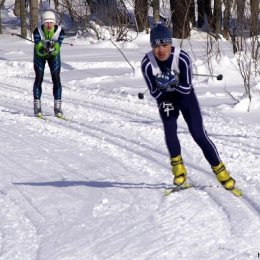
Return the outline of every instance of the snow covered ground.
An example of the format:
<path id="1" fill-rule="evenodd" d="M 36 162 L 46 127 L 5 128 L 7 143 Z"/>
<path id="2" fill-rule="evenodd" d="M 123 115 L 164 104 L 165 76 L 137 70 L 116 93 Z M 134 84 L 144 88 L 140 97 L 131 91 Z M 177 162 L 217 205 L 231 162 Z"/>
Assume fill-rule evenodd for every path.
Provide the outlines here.
<path id="1" fill-rule="evenodd" d="M 0 189 L 0 260 L 20 260 L 139 259 L 260 259 L 260 104 L 259 97 L 255 94 L 253 112 L 246 112 L 246 100 L 234 107 L 234 101 L 226 93 L 226 89 L 236 97 L 243 95 L 242 81 L 234 66 L 231 49 L 226 43 L 221 47 L 225 55 L 214 67 L 214 74 L 222 73 L 224 78 L 221 82 L 211 78 L 194 78 L 194 84 L 201 106 L 207 131 L 217 147 L 222 158 L 245 195 L 240 199 L 220 187 L 201 151 L 194 143 L 182 118 L 179 118 L 179 136 L 190 182 L 195 186 L 167 197 L 163 196 L 164 188 L 171 185 L 172 179 L 167 149 L 165 145 L 162 127 L 154 101 L 146 91 L 144 100 L 137 99 L 137 93 L 146 89 L 140 70 L 140 60 L 149 49 L 149 36 L 141 34 L 135 42 L 119 45 L 135 69 L 135 74 L 119 52 L 110 42 L 96 43 L 86 40 L 67 38 L 64 42 L 73 42 L 75 46 L 63 45 L 62 54 L 63 109 L 69 121 L 63 121 L 53 117 L 52 85 L 49 70 L 46 65 L 43 87 L 43 111 L 48 121 L 41 120 L 33 117 L 32 87 L 34 80 L 32 57 L 33 44 L 6 33 L 0 36 L 0 119 L 1 131 L 0 170 L 1 174 Z M 198 57 L 202 53 L 205 43 L 197 33 L 192 42 L 193 50 Z M 208 72 L 201 58 L 194 62 L 199 73 Z"/>

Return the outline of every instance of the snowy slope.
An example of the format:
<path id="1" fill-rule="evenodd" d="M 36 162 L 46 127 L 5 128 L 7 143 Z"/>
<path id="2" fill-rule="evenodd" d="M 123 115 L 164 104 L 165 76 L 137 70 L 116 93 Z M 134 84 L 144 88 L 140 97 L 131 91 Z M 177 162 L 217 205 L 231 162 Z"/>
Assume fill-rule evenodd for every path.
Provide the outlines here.
<path id="1" fill-rule="evenodd" d="M 33 44 L 6 34 L 0 36 L 0 111 L 1 131 L 0 170 L 1 174 L 0 191 L 0 259 L 6 260 L 111 259 L 257 259 L 260 249 L 260 189 L 259 185 L 260 173 L 260 130 L 259 109 L 249 113 L 233 107 L 234 101 L 225 94 L 225 87 L 236 96 L 241 96 L 243 92 L 242 82 L 239 78 L 231 60 L 227 57 L 215 72 L 224 74 L 223 82 L 205 78 L 194 78 L 195 86 L 201 106 L 207 131 L 219 150 L 221 156 L 244 193 L 244 198 L 237 198 L 219 186 L 200 150 L 194 143 L 182 118 L 179 119 L 179 134 L 184 159 L 193 188 L 164 197 L 162 191 L 172 183 L 168 154 L 164 141 L 162 126 L 154 102 L 147 92 L 144 100 L 137 100 L 137 93 L 146 89 L 140 70 L 140 62 L 145 52 L 149 50 L 148 36 L 140 35 L 136 42 L 120 46 L 135 69 L 135 74 L 117 49 L 109 42 L 92 44 L 86 40 L 65 39 L 69 42 L 73 42 L 75 46 L 63 45 L 62 50 L 63 109 L 69 121 L 61 121 L 53 117 L 52 85 L 49 70 L 46 65 L 43 87 L 43 111 L 48 121 L 33 118 L 32 105 L 32 87 L 34 80 L 32 57 Z M 194 42 L 194 48 L 200 52 L 201 40 Z M 197 63 L 199 70 L 205 68 Z"/>

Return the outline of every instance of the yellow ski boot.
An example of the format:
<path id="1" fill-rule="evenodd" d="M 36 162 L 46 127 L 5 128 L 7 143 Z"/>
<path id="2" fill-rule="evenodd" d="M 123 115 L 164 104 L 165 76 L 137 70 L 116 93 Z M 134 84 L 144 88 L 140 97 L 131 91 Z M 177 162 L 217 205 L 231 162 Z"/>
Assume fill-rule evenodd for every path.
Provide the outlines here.
<path id="1" fill-rule="evenodd" d="M 212 166 L 212 169 L 214 173 L 215 173 L 218 180 L 223 186 L 226 189 L 236 196 L 243 196 L 241 190 L 235 187 L 235 180 L 231 177 L 226 169 L 225 165 L 221 162 L 220 164 L 216 166 Z"/>
<path id="2" fill-rule="evenodd" d="M 182 157 L 180 154 L 179 156 L 171 158 L 172 172 L 174 176 L 174 180 L 173 183 L 178 186 L 185 184 L 187 179 L 187 174 L 186 169 L 183 163 Z"/>
<path id="3" fill-rule="evenodd" d="M 225 189 L 230 190 L 234 189 L 235 185 L 235 180 L 231 177 L 224 164 L 222 162 L 218 164 L 220 165 L 214 166 L 212 166 L 212 169 L 213 171 L 216 175 L 218 181 L 223 185 Z"/>

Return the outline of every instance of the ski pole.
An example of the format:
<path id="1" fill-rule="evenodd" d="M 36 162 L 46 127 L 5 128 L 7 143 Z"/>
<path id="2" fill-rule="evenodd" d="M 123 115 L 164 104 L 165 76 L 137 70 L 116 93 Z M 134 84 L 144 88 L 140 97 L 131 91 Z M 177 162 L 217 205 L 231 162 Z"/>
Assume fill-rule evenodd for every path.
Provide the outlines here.
<path id="1" fill-rule="evenodd" d="M 212 77 L 216 77 L 218 81 L 219 80 L 222 80 L 223 79 L 223 75 L 222 74 L 216 75 L 202 74 L 193 74 L 191 75 L 198 76 Z"/>
<path id="2" fill-rule="evenodd" d="M 216 77 L 218 79 L 216 80 L 221 80 L 223 79 L 223 75 L 222 74 L 216 75 L 201 74 L 193 74 L 191 75 L 198 76 L 212 77 Z M 138 93 L 138 98 L 140 99 L 144 99 L 144 95 L 147 91 L 149 89 L 147 89 L 143 92 Z"/>
<path id="3" fill-rule="evenodd" d="M 33 43 L 35 43 L 33 40 L 29 39 L 26 38 L 19 34 L 15 33 L 11 33 L 12 36 L 16 36 L 25 40 L 29 41 Z M 64 42 L 61 44 L 67 44 L 71 46 L 75 46 L 71 43 L 64 43 Z"/>
<path id="4" fill-rule="evenodd" d="M 19 34 L 15 33 L 11 33 L 12 36 L 16 36 L 23 39 L 31 42 L 33 43 L 35 42 L 31 40 L 26 38 Z"/>
<path id="5" fill-rule="evenodd" d="M 118 50 L 122 55 L 128 64 L 129 64 L 133 71 L 134 74 L 135 70 L 135 69 L 124 54 L 120 48 L 110 39 L 109 40 Z"/>
<path id="6" fill-rule="evenodd" d="M 138 98 L 140 99 L 144 99 L 144 95 L 148 90 L 148 88 L 143 92 L 138 93 Z"/>

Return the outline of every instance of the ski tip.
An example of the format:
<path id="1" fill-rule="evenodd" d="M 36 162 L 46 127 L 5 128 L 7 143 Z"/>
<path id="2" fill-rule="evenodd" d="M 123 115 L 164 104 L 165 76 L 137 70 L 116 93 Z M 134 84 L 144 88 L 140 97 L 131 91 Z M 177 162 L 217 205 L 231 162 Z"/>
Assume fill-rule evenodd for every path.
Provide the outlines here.
<path id="1" fill-rule="evenodd" d="M 41 119 L 46 121 L 46 119 L 42 114 L 38 114 L 34 116 L 37 117 L 35 118 Z"/>
<path id="2" fill-rule="evenodd" d="M 61 120 L 68 121 L 69 121 L 67 118 L 62 115 L 56 115 L 55 117 Z"/>
<path id="3" fill-rule="evenodd" d="M 183 188 L 188 188 L 192 187 L 192 184 L 186 182 L 180 186 Z"/>
<path id="4" fill-rule="evenodd" d="M 239 197 L 243 196 L 243 195 L 242 191 L 236 188 L 233 189 L 229 191 L 231 192 L 231 193 L 236 196 Z"/>
<path id="5" fill-rule="evenodd" d="M 164 192 L 164 196 L 167 196 L 175 192 L 181 191 L 192 187 L 192 185 L 188 183 L 185 183 L 179 186 L 175 186 L 171 188 L 165 189 Z"/>

